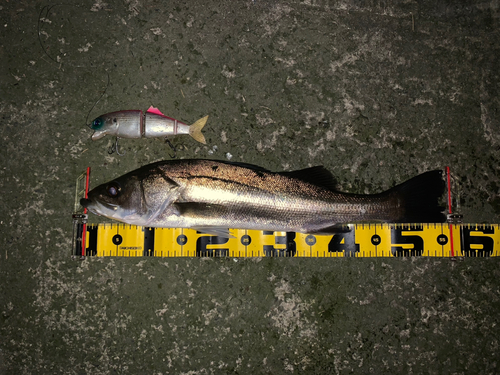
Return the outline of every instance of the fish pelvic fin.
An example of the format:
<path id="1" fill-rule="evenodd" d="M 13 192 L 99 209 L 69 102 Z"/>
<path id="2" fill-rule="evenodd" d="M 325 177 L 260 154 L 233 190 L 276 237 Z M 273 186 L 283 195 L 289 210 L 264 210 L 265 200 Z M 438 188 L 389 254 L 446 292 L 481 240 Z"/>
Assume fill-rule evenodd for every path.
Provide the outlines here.
<path id="1" fill-rule="evenodd" d="M 204 135 L 202 134 L 202 130 L 206 123 L 209 116 L 208 115 L 202 118 L 201 118 L 191 125 L 190 124 L 189 130 L 189 134 L 192 138 L 201 143 L 206 144 L 206 141 Z"/>
<path id="2" fill-rule="evenodd" d="M 353 230 L 349 224 L 345 224 L 337 223 L 339 224 L 335 224 L 312 231 L 307 232 L 310 234 L 319 235 L 332 235 L 342 233 L 348 233 L 352 231 Z"/>
<path id="3" fill-rule="evenodd" d="M 235 236 L 231 234 L 228 228 L 215 227 L 209 226 L 211 227 L 194 227 L 190 228 L 193 229 L 200 233 L 203 233 L 218 236 L 216 237 L 229 238 L 236 238 Z"/>
<path id="4" fill-rule="evenodd" d="M 444 212 L 445 207 L 440 205 L 440 201 L 444 196 L 445 189 L 444 170 L 434 170 L 419 175 L 383 193 L 396 197 L 398 204 L 402 210 L 402 215 L 395 221 L 402 223 L 429 223 L 444 222 L 446 219 Z"/>

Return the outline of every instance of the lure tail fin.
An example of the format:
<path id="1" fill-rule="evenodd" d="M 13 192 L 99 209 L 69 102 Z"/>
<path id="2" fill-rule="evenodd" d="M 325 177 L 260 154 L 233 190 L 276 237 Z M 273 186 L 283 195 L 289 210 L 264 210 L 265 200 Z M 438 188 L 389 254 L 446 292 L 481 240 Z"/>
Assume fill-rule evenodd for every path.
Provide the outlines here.
<path id="1" fill-rule="evenodd" d="M 189 127 L 189 135 L 197 141 L 201 143 L 206 144 L 206 141 L 204 136 L 201 131 L 202 129 L 205 125 L 209 116 L 206 116 L 198 120 Z"/>
<path id="2" fill-rule="evenodd" d="M 400 207 L 403 208 L 401 217 L 395 222 L 414 223 L 428 223 L 443 222 L 447 219 L 444 213 L 444 207 L 439 204 L 444 195 L 445 189 L 444 172 L 441 170 L 434 170 L 419 175 L 397 186 L 382 194 L 389 194 L 396 197 Z"/>

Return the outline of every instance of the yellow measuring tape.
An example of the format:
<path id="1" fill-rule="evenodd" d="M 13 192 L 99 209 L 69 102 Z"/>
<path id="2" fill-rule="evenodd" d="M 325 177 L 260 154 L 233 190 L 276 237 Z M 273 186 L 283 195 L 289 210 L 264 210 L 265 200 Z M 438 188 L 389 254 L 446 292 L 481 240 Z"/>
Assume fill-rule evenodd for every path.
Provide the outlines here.
<path id="1" fill-rule="evenodd" d="M 276 232 L 230 229 L 230 234 L 235 238 L 225 238 L 198 232 L 192 229 L 172 228 L 148 228 L 131 225 L 114 223 L 106 224 L 86 224 L 86 230 L 82 229 L 85 224 L 79 223 L 75 232 L 73 255 L 80 256 L 93 256 L 140 257 L 144 256 L 167 257 L 404 257 L 408 256 L 427 257 L 485 257 L 500 256 L 500 235 L 499 224 L 488 225 L 476 224 L 353 224 L 344 227 L 342 231 L 334 235 L 316 235 L 291 232 Z"/>
<path id="2" fill-rule="evenodd" d="M 278 232 L 234 229 L 229 230 L 233 238 L 225 238 L 197 232 L 196 230 L 177 228 L 150 228 L 117 223 L 101 224 L 87 224 L 87 212 L 79 205 L 80 199 L 88 195 L 90 167 L 86 172 L 79 176 L 76 183 L 75 206 L 73 217 L 73 256 L 97 256 L 140 257 L 144 256 L 167 257 L 405 257 L 409 256 L 422 257 L 485 257 L 500 256 L 500 235 L 499 224 L 450 224 L 446 223 L 402 224 L 352 224 L 343 226 L 336 234 L 327 236 L 287 232 Z M 460 215 L 452 215 L 450 208 L 448 217 L 456 222 Z M 450 186 L 450 173 L 447 167 L 448 188 Z M 448 189 L 448 204 L 451 208 L 450 189 Z"/>

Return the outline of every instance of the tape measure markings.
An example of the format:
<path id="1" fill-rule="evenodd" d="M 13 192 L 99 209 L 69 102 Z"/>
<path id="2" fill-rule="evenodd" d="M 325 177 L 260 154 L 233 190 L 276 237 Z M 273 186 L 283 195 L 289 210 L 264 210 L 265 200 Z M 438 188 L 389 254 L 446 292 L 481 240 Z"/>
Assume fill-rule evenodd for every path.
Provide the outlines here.
<path id="1" fill-rule="evenodd" d="M 277 232 L 231 229 L 230 233 L 236 238 L 225 238 L 180 228 L 146 228 L 125 224 L 108 223 L 104 224 L 88 224 L 84 239 L 82 227 L 75 231 L 77 238 L 74 244 L 73 255 L 81 255 L 80 244 L 86 242 L 85 256 L 117 256 L 126 257 L 145 256 L 168 257 L 308 257 L 390 257 L 413 256 L 448 257 L 455 255 L 469 257 L 500 256 L 500 232 L 498 224 L 489 225 L 469 224 L 360 224 L 350 225 L 350 230 L 326 236 L 288 232 Z M 452 242 L 459 245 L 452 251 Z"/>

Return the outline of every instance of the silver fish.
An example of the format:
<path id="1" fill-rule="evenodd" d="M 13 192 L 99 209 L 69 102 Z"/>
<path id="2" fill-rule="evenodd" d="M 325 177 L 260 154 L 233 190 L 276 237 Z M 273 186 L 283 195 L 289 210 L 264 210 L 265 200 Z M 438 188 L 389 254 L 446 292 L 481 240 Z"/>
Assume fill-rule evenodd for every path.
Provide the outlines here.
<path id="1" fill-rule="evenodd" d="M 208 116 L 203 117 L 190 126 L 186 124 L 163 114 L 158 109 L 151 106 L 144 114 L 142 110 L 126 110 L 104 114 L 94 119 L 90 125 L 94 132 L 91 138 L 94 141 L 102 138 L 107 135 L 111 135 L 120 138 L 149 138 L 164 137 L 174 135 L 187 134 L 197 141 L 204 144 L 206 143 L 205 139 L 201 131 L 206 123 Z"/>
<path id="2" fill-rule="evenodd" d="M 292 172 L 272 172 L 254 165 L 208 160 L 172 160 L 149 164 L 93 189 L 88 193 L 88 199 L 82 199 L 81 204 L 95 214 L 133 225 L 156 227 L 192 228 L 202 232 L 220 235 L 228 232 L 226 228 L 298 232 L 303 233 L 328 234 L 338 232 L 338 224 L 362 222 L 443 222 L 445 217 L 439 204 L 445 185 L 442 170 L 430 171 L 413 178 L 382 193 L 369 195 L 342 193 L 335 190 L 335 183 L 330 173 L 322 167 L 314 167 Z"/>

